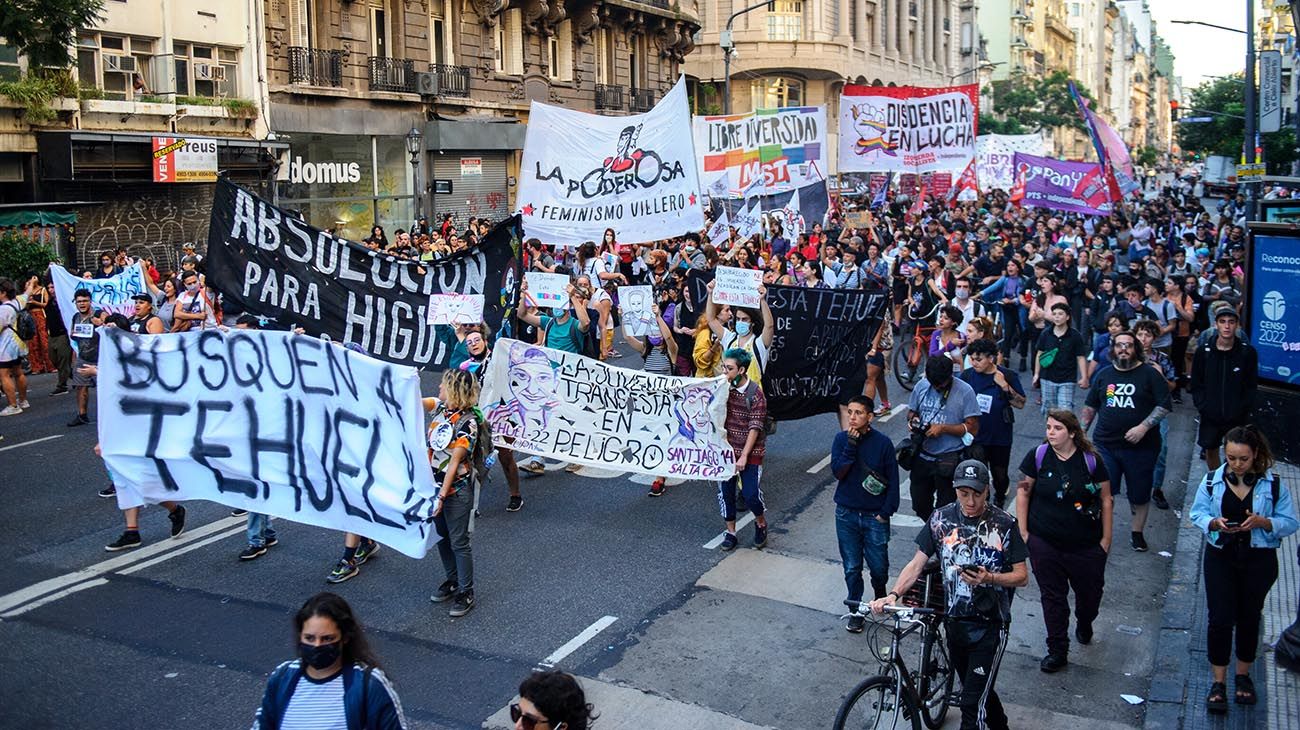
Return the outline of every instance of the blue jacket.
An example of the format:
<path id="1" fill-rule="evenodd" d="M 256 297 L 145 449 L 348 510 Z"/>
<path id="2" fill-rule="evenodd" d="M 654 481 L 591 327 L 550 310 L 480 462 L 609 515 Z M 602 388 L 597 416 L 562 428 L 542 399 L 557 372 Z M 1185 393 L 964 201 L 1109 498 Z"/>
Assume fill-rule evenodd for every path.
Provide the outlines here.
<path id="1" fill-rule="evenodd" d="M 406 724 L 398 696 L 381 670 L 377 668 L 369 669 L 357 663 L 343 669 L 344 695 L 344 708 L 349 730 L 405 730 Z M 303 674 L 300 659 L 281 663 L 270 675 L 261 705 L 256 714 L 252 730 L 278 730 L 285 711 Z"/>
<path id="2" fill-rule="evenodd" d="M 836 504 L 843 507 L 879 515 L 887 519 L 898 510 L 900 502 L 900 484 L 894 444 L 887 436 L 873 428 L 861 437 L 855 449 L 850 443 L 847 432 L 842 431 L 834 437 L 831 454 L 831 468 L 838 480 L 834 498 Z M 868 466 L 883 479 L 886 485 L 885 491 L 878 495 L 872 495 L 862 486 Z"/>
<path id="3" fill-rule="evenodd" d="M 1295 532 L 1300 528 L 1290 490 L 1286 485 L 1280 483 L 1279 477 L 1272 471 L 1259 480 L 1253 491 L 1252 513 L 1268 518 L 1274 524 L 1271 533 L 1259 528 L 1251 530 L 1250 547 L 1277 549 L 1283 538 Z M 1226 464 L 1205 476 L 1198 486 L 1190 517 L 1193 523 L 1205 532 L 1207 543 L 1217 548 L 1218 532 L 1208 530 L 1211 520 L 1222 516 L 1222 500 L 1227 486 L 1224 479 Z M 1278 482 L 1278 493 L 1277 504 L 1273 503 L 1273 483 Z"/>

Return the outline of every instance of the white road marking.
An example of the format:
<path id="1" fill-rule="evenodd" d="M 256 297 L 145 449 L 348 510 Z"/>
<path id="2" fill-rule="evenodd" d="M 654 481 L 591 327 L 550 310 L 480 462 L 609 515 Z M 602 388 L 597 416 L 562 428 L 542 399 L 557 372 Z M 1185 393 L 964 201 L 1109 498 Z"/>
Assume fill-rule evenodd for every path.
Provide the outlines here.
<path id="1" fill-rule="evenodd" d="M 572 639 L 560 647 L 540 662 L 540 666 L 550 668 L 577 650 L 605 629 L 617 621 L 617 617 L 606 615 L 596 621 L 585 629 Z"/>
<path id="2" fill-rule="evenodd" d="M 127 554 L 108 559 L 82 569 L 60 576 L 46 580 L 0 597 L 0 614 L 50 593 L 120 569 L 138 562 L 176 549 L 189 543 L 226 530 L 246 521 L 244 517 L 227 517 L 184 533 L 179 539 L 162 541 L 136 549 Z"/>
<path id="3" fill-rule="evenodd" d="M 107 584 L 108 580 L 102 577 L 76 584 L 10 611 L 0 614 L 0 618 L 12 618 L 60 599 L 79 591 Z"/>
<path id="4" fill-rule="evenodd" d="M 909 488 L 910 486 L 910 477 L 909 477 L 900 483 L 900 500 L 911 501 Z"/>
<path id="5" fill-rule="evenodd" d="M 748 512 L 736 522 L 736 531 L 738 532 L 755 520 L 754 516 L 752 512 Z M 703 545 L 703 549 L 716 549 L 721 545 L 727 533 L 724 531 L 713 539 Z"/>
<path id="6" fill-rule="evenodd" d="M 63 433 L 49 436 L 7 446 L 0 447 L 0 452 L 31 445 L 63 437 Z"/>
<path id="7" fill-rule="evenodd" d="M 819 472 L 829 464 L 832 457 L 829 454 L 806 471 L 810 474 Z"/>
<path id="8" fill-rule="evenodd" d="M 889 413 L 883 416 L 876 417 L 874 422 L 884 422 L 896 415 L 907 410 L 907 404 L 900 404 L 892 408 Z"/>
<path id="9" fill-rule="evenodd" d="M 124 575 L 128 575 L 179 556 L 186 553 L 232 536 L 246 532 L 245 526 L 239 526 L 227 531 L 213 535 L 203 540 L 194 542 L 178 549 L 167 552 L 157 557 L 132 565 L 117 572 Z"/>

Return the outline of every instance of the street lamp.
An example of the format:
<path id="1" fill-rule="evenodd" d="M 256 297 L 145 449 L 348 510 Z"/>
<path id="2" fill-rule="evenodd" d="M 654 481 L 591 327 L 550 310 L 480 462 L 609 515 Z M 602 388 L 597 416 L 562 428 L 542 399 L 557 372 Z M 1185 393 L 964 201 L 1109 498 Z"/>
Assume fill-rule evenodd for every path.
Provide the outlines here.
<path id="1" fill-rule="evenodd" d="M 732 32 L 732 28 L 735 18 L 758 9 L 767 7 L 771 4 L 770 0 L 764 1 L 741 9 L 731 14 L 725 25 L 725 29 L 720 33 L 719 45 L 724 54 L 724 71 L 725 81 L 724 114 L 731 114 L 731 86 L 730 65 L 732 56 L 735 51 Z"/>
<path id="2" fill-rule="evenodd" d="M 418 222 L 422 211 L 422 191 L 419 172 L 419 160 L 422 144 L 422 134 L 418 127 L 414 126 L 405 137 L 406 149 L 409 155 L 413 171 L 413 181 L 414 203 L 415 210 L 414 221 Z"/>
<path id="3" fill-rule="evenodd" d="M 956 79 L 978 71 L 991 69 L 1001 65 L 1005 65 L 1006 61 L 1000 61 L 998 62 L 986 62 L 975 67 L 951 76 L 949 76 L 949 82 L 956 80 Z"/>

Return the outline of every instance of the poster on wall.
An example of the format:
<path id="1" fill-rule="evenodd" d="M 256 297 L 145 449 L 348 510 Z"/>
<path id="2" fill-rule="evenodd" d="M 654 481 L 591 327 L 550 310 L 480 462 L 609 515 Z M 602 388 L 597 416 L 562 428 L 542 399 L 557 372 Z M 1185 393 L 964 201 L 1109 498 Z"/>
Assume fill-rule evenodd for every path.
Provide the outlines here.
<path id="1" fill-rule="evenodd" d="M 217 157 L 217 143 L 214 139 L 167 137 L 152 137 L 153 157 L 153 180 L 157 183 L 187 183 L 212 182 L 217 179 L 218 166 Z"/>
<path id="2" fill-rule="evenodd" d="M 978 84 L 929 88 L 904 86 L 896 87 L 850 85 L 845 87 L 840 99 L 839 170 L 843 172 L 898 171 L 922 172 L 933 171 L 961 171 L 975 154 L 979 91 Z"/>
<path id="3" fill-rule="evenodd" d="M 1260 379 L 1276 384 L 1300 387 L 1300 294 L 1296 294 L 1296 282 L 1300 280 L 1300 237 L 1287 225 L 1256 230 L 1256 225 L 1252 224 L 1248 281 L 1249 287 L 1246 316 L 1249 340 L 1258 352 L 1258 371 Z"/>
<path id="4" fill-rule="evenodd" d="M 746 114 L 695 117 L 693 121 L 696 153 L 699 157 L 701 179 L 723 179 L 728 197 L 739 198 L 758 179 L 762 187 L 748 194 L 771 194 L 804 187 L 825 179 L 827 168 L 825 106 L 762 109 Z"/>
<path id="5" fill-rule="evenodd" d="M 548 244 L 574 244 L 601 240 L 606 227 L 616 229 L 620 243 L 636 243 L 660 240 L 705 228 L 697 164 L 693 147 L 684 77 L 648 113 L 616 117 L 591 114 L 536 102 L 532 103 L 520 170 L 517 200 L 526 237 L 536 237 Z"/>

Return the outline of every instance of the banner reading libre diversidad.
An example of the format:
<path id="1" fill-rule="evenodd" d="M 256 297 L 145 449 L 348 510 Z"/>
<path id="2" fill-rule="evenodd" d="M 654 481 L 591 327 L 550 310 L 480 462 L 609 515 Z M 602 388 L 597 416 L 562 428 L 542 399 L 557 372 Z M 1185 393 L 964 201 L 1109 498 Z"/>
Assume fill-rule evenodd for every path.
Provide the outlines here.
<path id="1" fill-rule="evenodd" d="M 440 369 L 446 365 L 455 341 L 447 327 L 427 322 L 430 294 L 459 294 L 485 297 L 484 321 L 499 332 L 504 312 L 516 303 L 520 273 L 515 254 L 517 217 L 501 223 L 474 248 L 431 263 L 412 262 L 377 253 L 313 227 L 224 179 L 218 181 L 212 208 L 207 255 L 207 281 L 221 292 L 225 301 L 233 301 L 251 313 L 273 318 L 282 324 L 302 327 L 308 334 L 346 343 L 355 343 L 375 358 L 425 369 Z"/>
<path id="2" fill-rule="evenodd" d="M 977 85 L 929 88 L 904 86 L 897 87 L 849 85 L 845 87 L 840 100 L 839 171 L 846 172 L 897 171 L 922 172 L 946 170 L 960 172 L 975 154 L 979 91 Z"/>
<path id="3" fill-rule="evenodd" d="M 104 460 L 113 473 L 121 504 L 206 500 L 290 520 L 366 535 L 413 557 L 421 558 L 437 536 L 431 524 L 435 490 L 422 436 L 424 420 L 418 370 L 368 358 L 318 338 L 282 332 L 210 329 L 192 333 L 137 336 L 110 327 L 100 330 L 98 393 L 99 438 Z"/>
<path id="4" fill-rule="evenodd" d="M 1044 155 L 1047 151 L 1041 136 L 1037 134 L 1015 135 L 988 134 L 978 136 L 976 144 L 977 177 L 979 189 L 985 192 L 997 189 L 1009 192 L 1014 182 L 1014 156 L 1018 152 L 1034 155 Z"/>
<path id="5" fill-rule="evenodd" d="M 726 180 L 725 191 L 731 197 L 741 197 L 746 190 L 751 195 L 784 192 L 803 187 L 825 179 L 827 168 L 826 145 L 826 114 L 824 106 L 762 109 L 749 113 L 725 116 L 698 116 L 693 119 L 696 153 L 699 157 L 701 177 L 708 185 L 721 177 Z M 752 190 L 751 184 L 756 180 L 762 181 L 760 189 Z"/>
<path id="6" fill-rule="evenodd" d="M 495 344 L 478 404 L 491 425 L 495 444 L 526 453 L 604 468 L 688 479 L 722 479 L 733 475 L 735 456 L 727 441 L 724 427 L 728 387 L 724 378 L 691 378 L 659 375 L 617 367 L 575 354 L 503 338 Z"/>

